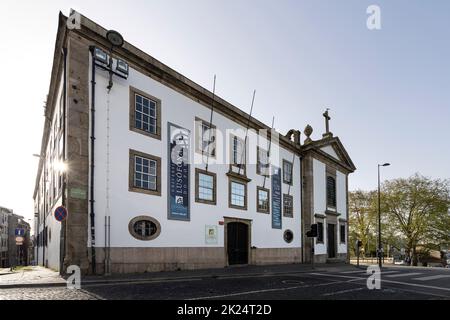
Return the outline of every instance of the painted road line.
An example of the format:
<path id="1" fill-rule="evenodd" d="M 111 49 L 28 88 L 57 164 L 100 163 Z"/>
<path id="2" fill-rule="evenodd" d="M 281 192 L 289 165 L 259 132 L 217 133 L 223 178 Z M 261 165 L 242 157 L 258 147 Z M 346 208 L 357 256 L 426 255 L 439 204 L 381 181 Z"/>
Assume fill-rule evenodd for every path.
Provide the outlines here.
<path id="1" fill-rule="evenodd" d="M 330 296 L 342 294 L 358 291 L 364 290 L 366 289 L 367 291 L 367 288 L 363 287 L 359 287 L 361 288 L 350 289 L 338 291 L 324 294 L 321 296 Z"/>
<path id="2" fill-rule="evenodd" d="M 281 291 L 293 290 L 296 289 L 312 287 L 318 287 L 332 285 L 340 283 L 343 283 L 340 281 L 335 281 L 331 282 L 313 285 L 302 285 L 290 287 L 283 287 L 279 288 L 265 289 L 249 291 L 238 292 L 220 295 L 212 296 L 199 297 L 187 299 L 188 300 L 197 300 L 216 299 L 239 296 L 243 295 L 247 295 L 263 293 Z"/>
<path id="3" fill-rule="evenodd" d="M 366 270 L 362 270 L 358 271 L 353 271 L 339 272 L 339 274 L 360 274 L 364 275 L 367 274 Z M 396 273 L 400 272 L 398 271 L 381 271 L 382 275 Z"/>
<path id="4" fill-rule="evenodd" d="M 422 288 L 439 290 L 446 291 L 450 292 L 450 288 L 447 288 L 435 286 L 424 285 L 413 283 L 408 283 L 390 280 L 382 279 L 382 282 L 397 284 L 407 286 L 418 287 Z M 340 275 L 325 274 L 317 273 L 310 273 L 310 275 L 314 275 L 321 276 L 329 277 L 342 278 L 353 279 L 353 281 L 357 281 L 366 280 L 365 278 L 359 277 Z"/>
<path id="5" fill-rule="evenodd" d="M 425 281 L 441 279 L 446 278 L 450 278 L 450 275 L 433 275 L 435 276 L 430 276 L 417 278 L 413 278 L 412 280 Z"/>
<path id="6" fill-rule="evenodd" d="M 389 278 L 406 277 L 420 275 L 423 273 L 412 272 L 414 273 L 399 274 L 389 275 L 385 276 Z M 383 273 L 382 274 L 383 276 Z"/>
<path id="7" fill-rule="evenodd" d="M 381 271 L 381 274 L 382 276 L 386 274 L 398 273 L 400 271 Z"/>

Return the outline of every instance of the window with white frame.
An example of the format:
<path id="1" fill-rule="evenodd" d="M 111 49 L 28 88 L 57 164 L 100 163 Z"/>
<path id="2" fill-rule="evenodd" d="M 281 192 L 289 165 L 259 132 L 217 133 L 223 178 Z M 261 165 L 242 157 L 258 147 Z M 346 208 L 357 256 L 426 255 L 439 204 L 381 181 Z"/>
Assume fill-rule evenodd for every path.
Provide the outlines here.
<path id="1" fill-rule="evenodd" d="M 257 211 L 263 213 L 269 213 L 270 211 L 269 198 L 269 190 L 261 187 L 257 187 Z"/>
<path id="2" fill-rule="evenodd" d="M 134 182 L 134 186 L 142 189 L 156 191 L 157 189 L 157 161 L 149 159 L 139 156 L 135 156 L 135 169 Z"/>
<path id="3" fill-rule="evenodd" d="M 135 96 L 135 127 L 140 130 L 142 130 L 151 134 L 157 134 L 157 102 L 149 99 L 143 96 L 136 93 Z"/>
<path id="4" fill-rule="evenodd" d="M 242 208 L 246 208 L 246 184 L 235 181 L 231 181 L 230 184 L 230 206 L 233 207 Z"/>
<path id="5" fill-rule="evenodd" d="M 208 155 L 215 158 L 216 150 L 216 127 L 208 122 L 205 121 L 198 118 L 196 118 L 196 134 L 197 146 L 196 150 L 203 155 Z"/>
<path id="6" fill-rule="evenodd" d="M 293 177 L 292 179 L 293 173 L 293 165 L 291 162 L 284 160 L 283 161 L 283 182 L 287 184 L 292 185 Z"/>
<path id="7" fill-rule="evenodd" d="M 269 156 L 268 151 L 258 147 L 257 150 L 257 174 L 265 176 L 269 176 Z"/>
<path id="8" fill-rule="evenodd" d="M 283 197 L 283 202 L 284 214 L 282 214 L 286 217 L 293 217 L 293 196 L 286 194 L 284 194 Z"/>
<path id="9" fill-rule="evenodd" d="M 206 170 L 202 170 L 197 168 L 196 171 L 196 202 L 204 203 L 209 204 L 216 204 L 216 173 L 207 172 Z"/>
<path id="10" fill-rule="evenodd" d="M 232 136 L 231 155 L 231 161 L 232 165 L 239 167 L 245 165 L 245 160 L 246 162 L 245 156 L 244 141 L 240 138 L 236 136 Z"/>
<path id="11" fill-rule="evenodd" d="M 161 158 L 153 155 L 130 149 L 129 152 L 129 191 L 134 192 L 143 193 L 151 195 L 161 196 Z"/>

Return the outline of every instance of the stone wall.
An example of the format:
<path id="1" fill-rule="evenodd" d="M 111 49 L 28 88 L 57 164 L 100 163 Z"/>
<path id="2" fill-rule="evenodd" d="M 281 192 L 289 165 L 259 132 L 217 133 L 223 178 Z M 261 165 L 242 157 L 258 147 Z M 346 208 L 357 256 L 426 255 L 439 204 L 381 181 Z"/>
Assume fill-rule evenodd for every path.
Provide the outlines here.
<path id="1" fill-rule="evenodd" d="M 69 170 L 67 174 L 67 206 L 69 214 L 66 225 L 66 246 L 64 264 L 64 268 L 70 265 L 79 265 L 84 275 L 88 272 L 89 268 L 87 245 L 88 241 L 88 222 L 89 214 L 88 210 L 89 160 L 89 58 L 89 43 L 73 33 L 69 33 L 67 67 L 68 72 L 67 87 L 67 160 Z"/>

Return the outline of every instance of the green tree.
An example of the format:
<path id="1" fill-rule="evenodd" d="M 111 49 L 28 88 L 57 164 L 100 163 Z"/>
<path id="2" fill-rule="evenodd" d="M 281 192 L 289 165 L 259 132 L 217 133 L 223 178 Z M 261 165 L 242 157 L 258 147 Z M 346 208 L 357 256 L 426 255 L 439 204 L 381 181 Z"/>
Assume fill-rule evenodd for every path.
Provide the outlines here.
<path id="1" fill-rule="evenodd" d="M 375 245 L 374 238 L 375 240 L 376 220 L 376 208 L 375 204 L 376 196 L 376 192 L 372 191 L 370 192 L 359 190 L 357 191 L 349 192 L 349 232 L 350 244 L 354 254 L 355 254 L 355 246 L 356 240 L 362 240 L 361 255 L 369 254 L 371 250 L 369 246 L 370 245 L 369 241 L 373 242 L 371 246 Z"/>
<path id="2" fill-rule="evenodd" d="M 402 178 L 384 182 L 382 190 L 382 211 L 384 215 L 385 213 L 391 229 L 396 230 L 404 237 L 406 248 L 406 255 L 411 258 L 412 264 L 416 266 L 418 262 L 418 245 L 422 246 L 432 244 L 438 245 L 449 241 L 450 221 L 449 211 L 450 201 L 450 186 L 448 180 L 435 180 L 416 174 L 408 179 Z"/>

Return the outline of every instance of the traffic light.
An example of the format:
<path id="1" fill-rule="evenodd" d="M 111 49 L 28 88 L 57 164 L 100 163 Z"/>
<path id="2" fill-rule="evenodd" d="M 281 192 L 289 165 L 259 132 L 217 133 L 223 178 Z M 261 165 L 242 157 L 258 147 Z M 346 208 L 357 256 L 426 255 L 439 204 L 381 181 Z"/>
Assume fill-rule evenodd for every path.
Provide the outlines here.
<path id="1" fill-rule="evenodd" d="M 362 245 L 362 241 L 361 240 L 357 240 L 357 247 L 361 247 Z"/>
<path id="2" fill-rule="evenodd" d="M 306 233 L 307 237 L 314 238 L 318 236 L 318 225 L 316 224 L 312 224 L 311 226 L 311 230 Z"/>

